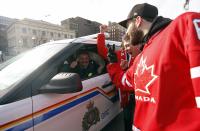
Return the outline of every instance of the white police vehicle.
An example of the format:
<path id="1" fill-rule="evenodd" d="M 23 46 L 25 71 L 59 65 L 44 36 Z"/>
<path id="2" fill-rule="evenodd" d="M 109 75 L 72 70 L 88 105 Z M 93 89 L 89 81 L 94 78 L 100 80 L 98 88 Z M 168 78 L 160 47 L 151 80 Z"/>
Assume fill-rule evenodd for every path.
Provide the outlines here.
<path id="1" fill-rule="evenodd" d="M 96 39 L 84 37 L 75 39 L 56 41 L 43 44 L 13 58 L 0 65 L 0 130 L 13 131 L 21 131 L 23 130 L 32 131 L 95 131 L 100 130 L 104 127 L 121 111 L 120 108 L 117 93 L 105 69 L 101 74 L 91 77 L 87 79 L 81 80 L 78 74 L 66 72 L 60 72 L 60 67 L 68 60 L 75 56 L 77 51 L 84 50 L 97 53 Z M 116 41 L 111 43 L 119 44 Z"/>

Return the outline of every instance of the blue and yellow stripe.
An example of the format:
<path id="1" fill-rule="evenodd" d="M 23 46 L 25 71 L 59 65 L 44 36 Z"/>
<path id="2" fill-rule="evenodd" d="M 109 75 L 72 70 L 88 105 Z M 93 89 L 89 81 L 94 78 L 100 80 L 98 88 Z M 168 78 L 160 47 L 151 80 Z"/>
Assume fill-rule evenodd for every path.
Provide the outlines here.
<path id="1" fill-rule="evenodd" d="M 96 87 L 80 94 L 69 98 L 60 102 L 50 106 L 38 111 L 28 115 L 12 121 L 0 126 L 0 130 L 4 130 L 8 131 L 15 130 L 25 130 L 32 127 L 34 126 L 32 125 L 36 125 L 53 117 L 69 109 L 86 101 L 100 94 L 102 95 L 113 102 L 117 100 L 117 96 L 114 88 L 112 91 L 106 92 L 100 88 L 98 87 Z"/>

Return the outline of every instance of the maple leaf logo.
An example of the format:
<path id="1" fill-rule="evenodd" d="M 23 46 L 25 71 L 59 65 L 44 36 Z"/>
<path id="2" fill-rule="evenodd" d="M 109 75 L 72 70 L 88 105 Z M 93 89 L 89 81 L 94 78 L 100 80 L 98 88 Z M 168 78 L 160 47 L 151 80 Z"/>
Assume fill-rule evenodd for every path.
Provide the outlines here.
<path id="1" fill-rule="evenodd" d="M 135 92 L 137 92 L 138 91 L 143 93 L 150 94 L 150 92 L 148 88 L 155 80 L 158 76 L 157 77 L 154 73 L 154 65 L 152 65 L 148 67 L 147 68 L 146 61 L 146 57 L 144 60 L 142 55 L 141 58 L 136 70 L 135 74 L 134 72 L 134 76 Z"/>

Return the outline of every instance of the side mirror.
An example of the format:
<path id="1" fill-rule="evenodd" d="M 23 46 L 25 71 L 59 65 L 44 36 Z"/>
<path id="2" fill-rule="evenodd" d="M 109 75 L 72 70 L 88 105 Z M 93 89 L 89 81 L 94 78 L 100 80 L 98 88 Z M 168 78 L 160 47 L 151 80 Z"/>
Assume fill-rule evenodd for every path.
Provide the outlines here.
<path id="1" fill-rule="evenodd" d="M 63 73 L 60 73 L 54 76 L 49 82 L 49 83 L 41 87 L 39 90 L 40 93 L 58 93 L 58 94 L 73 93 L 78 92 L 82 90 L 82 85 L 80 77 L 77 73 L 67 73 L 61 72 Z"/>

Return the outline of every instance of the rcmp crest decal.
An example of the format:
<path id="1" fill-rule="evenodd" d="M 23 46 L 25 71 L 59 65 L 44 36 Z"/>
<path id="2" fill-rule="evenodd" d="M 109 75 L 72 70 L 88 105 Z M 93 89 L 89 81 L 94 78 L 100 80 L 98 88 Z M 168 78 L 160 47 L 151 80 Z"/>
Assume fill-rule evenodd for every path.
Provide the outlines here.
<path id="1" fill-rule="evenodd" d="M 94 106 L 94 101 L 90 101 L 87 105 L 87 107 L 88 111 L 84 114 L 84 116 L 82 120 L 82 130 L 84 131 L 88 131 L 90 127 L 100 121 L 100 115 L 99 110 L 98 108 Z"/>

